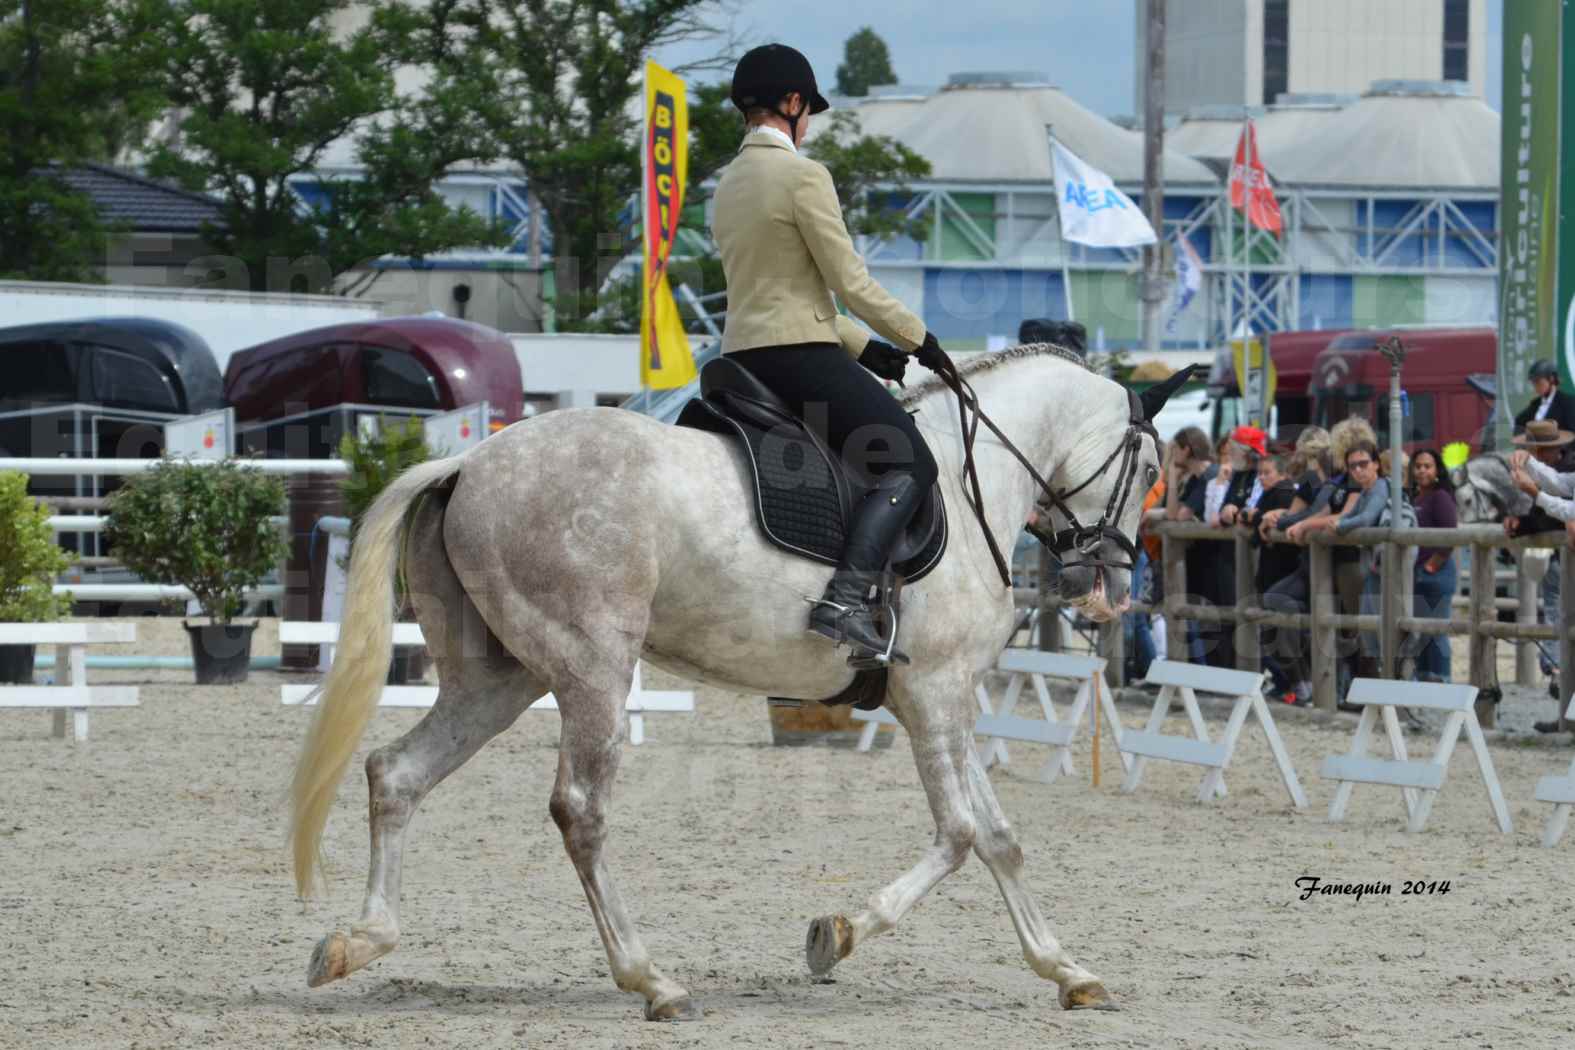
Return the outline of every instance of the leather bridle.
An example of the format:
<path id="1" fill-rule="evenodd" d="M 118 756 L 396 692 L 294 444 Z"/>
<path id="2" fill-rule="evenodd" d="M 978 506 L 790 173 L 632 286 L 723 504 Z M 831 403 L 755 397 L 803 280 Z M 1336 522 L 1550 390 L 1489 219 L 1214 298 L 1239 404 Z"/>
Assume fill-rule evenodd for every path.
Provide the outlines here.
<path id="1" fill-rule="evenodd" d="M 964 446 L 964 494 L 975 513 L 1004 584 L 1011 587 L 1010 569 L 983 513 L 983 500 L 972 451 L 980 423 L 988 428 L 1029 474 L 1044 495 L 1037 505 L 1061 513 L 1068 525 L 1055 533 L 1037 524 L 1027 528 L 1061 561 L 1062 567 L 1085 567 L 1132 570 L 1138 557 L 1135 544 L 1115 526 L 1126 508 L 1141 457 L 1143 436 L 1153 441 L 1157 459 L 1162 459 L 1157 431 L 1145 417 L 1139 398 L 1129 390 L 1129 420 L 1123 439 L 1098 468 L 1076 487 L 1059 493 L 980 409 L 977 397 L 954 363 L 942 353 L 941 366 L 932 369 L 957 396 Z M 1066 502 L 1105 474 L 1120 456 L 1116 484 L 1099 520 L 1084 526 Z M 1103 558 L 1099 553 L 1101 544 L 1107 540 L 1117 545 L 1127 558 L 1125 562 Z M 1077 552 L 1077 560 L 1067 560 L 1068 552 Z"/>

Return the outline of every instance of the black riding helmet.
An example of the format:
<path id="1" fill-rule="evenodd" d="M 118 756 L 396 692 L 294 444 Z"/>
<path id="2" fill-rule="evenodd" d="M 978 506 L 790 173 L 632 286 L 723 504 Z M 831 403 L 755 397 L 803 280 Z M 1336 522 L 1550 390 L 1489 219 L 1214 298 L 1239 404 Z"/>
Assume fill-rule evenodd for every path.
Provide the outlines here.
<path id="1" fill-rule="evenodd" d="M 1528 380 L 1547 379 L 1557 382 L 1559 375 L 1557 367 L 1550 360 L 1537 360 L 1530 366 Z"/>
<path id="2" fill-rule="evenodd" d="M 802 53 L 791 47 L 781 44 L 767 44 L 750 50 L 739 60 L 733 75 L 730 98 L 742 114 L 753 108 L 761 107 L 778 112 L 789 124 L 796 138 L 797 117 L 780 113 L 776 107 L 787 94 L 798 92 L 808 102 L 808 112 L 815 114 L 829 109 L 829 104 L 819 92 L 811 65 Z"/>

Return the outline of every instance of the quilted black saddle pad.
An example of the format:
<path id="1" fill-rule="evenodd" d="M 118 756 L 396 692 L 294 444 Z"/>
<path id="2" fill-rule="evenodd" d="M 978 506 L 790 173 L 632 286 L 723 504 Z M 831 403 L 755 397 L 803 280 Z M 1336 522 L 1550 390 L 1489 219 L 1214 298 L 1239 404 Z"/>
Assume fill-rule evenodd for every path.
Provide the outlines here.
<path id="1" fill-rule="evenodd" d="M 733 436 L 747 453 L 755 498 L 757 520 L 769 541 L 786 551 L 828 564 L 837 564 L 843 552 L 852 510 L 870 489 L 868 481 L 853 474 L 780 400 L 737 363 L 723 357 L 709 362 L 702 371 L 702 396 L 688 402 L 676 424 Z M 946 549 L 947 531 L 945 509 L 938 485 L 931 490 L 893 551 L 893 570 L 909 583 L 921 578 L 933 569 Z"/>

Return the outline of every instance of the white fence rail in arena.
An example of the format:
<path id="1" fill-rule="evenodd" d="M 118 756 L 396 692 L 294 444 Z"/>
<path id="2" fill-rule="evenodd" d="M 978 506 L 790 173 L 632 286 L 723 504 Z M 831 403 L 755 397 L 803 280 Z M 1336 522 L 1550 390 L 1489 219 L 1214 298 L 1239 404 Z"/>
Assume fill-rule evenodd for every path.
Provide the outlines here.
<path id="1" fill-rule="evenodd" d="M 89 729 L 89 711 L 93 708 L 138 706 L 138 686 L 91 686 L 87 684 L 86 647 L 91 644 L 128 643 L 136 641 L 136 624 L 109 622 L 84 622 L 80 623 L 0 623 L 0 645 L 56 646 L 56 674 L 60 681 L 53 685 L 0 685 L 0 708 L 48 709 L 54 712 L 54 737 L 64 737 L 67 712 L 71 714 L 74 741 L 81 742 L 87 740 Z"/>
<path id="2" fill-rule="evenodd" d="M 629 743 L 637 746 L 644 742 L 644 714 L 666 712 L 690 713 L 694 711 L 694 694 L 690 691 L 665 691 L 644 689 L 641 665 L 637 663 L 626 707 L 629 719 Z M 314 644 L 331 645 L 337 642 L 340 624 L 329 622 L 285 621 L 280 623 L 279 636 L 281 644 Z M 379 700 L 380 707 L 430 708 L 436 701 L 439 689 L 433 686 L 385 686 Z M 281 703 L 288 705 L 314 705 L 321 686 L 309 683 L 281 685 Z M 413 623 L 396 623 L 394 627 L 394 646 L 419 646 L 425 644 L 420 625 Z M 557 711 L 555 697 L 549 693 L 530 707 L 532 711 Z"/>

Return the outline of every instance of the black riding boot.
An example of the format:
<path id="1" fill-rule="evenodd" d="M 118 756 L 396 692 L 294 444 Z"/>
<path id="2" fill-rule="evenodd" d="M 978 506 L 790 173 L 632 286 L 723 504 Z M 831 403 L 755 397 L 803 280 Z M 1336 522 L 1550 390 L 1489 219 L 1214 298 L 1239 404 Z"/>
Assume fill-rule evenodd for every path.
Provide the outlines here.
<path id="1" fill-rule="evenodd" d="M 857 508 L 842 558 L 822 598 L 812 607 L 809 629 L 839 643 L 847 641 L 853 649 L 848 662 L 857 666 L 876 666 L 887 663 L 908 664 L 908 657 L 893 648 L 887 656 L 890 640 L 882 636 L 874 622 L 870 591 L 878 582 L 892 547 L 920 504 L 923 493 L 911 474 L 894 472 L 884 475 Z"/>

